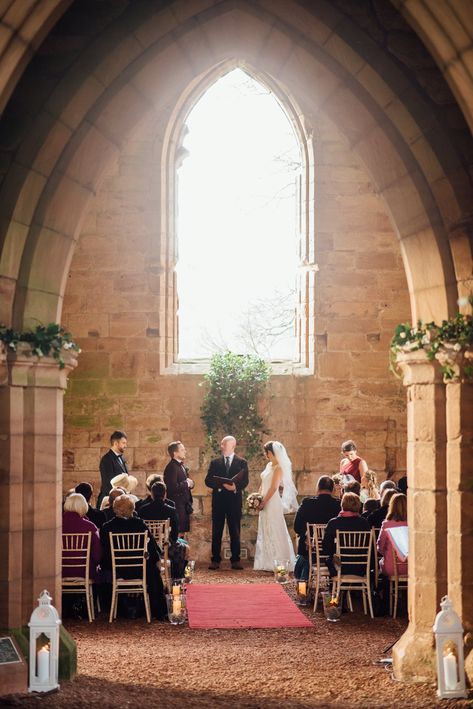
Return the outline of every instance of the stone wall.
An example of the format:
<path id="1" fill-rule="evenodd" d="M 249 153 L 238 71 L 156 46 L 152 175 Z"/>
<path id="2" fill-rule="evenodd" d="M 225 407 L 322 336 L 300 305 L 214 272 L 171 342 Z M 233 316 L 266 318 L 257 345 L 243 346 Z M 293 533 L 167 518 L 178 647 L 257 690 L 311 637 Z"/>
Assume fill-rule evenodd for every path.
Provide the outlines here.
<path id="1" fill-rule="evenodd" d="M 192 539 L 195 557 L 207 558 L 210 538 L 210 500 L 203 482 L 207 463 L 199 414 L 203 392 L 201 374 L 167 374 L 160 371 L 160 309 L 165 307 L 162 286 L 152 259 L 158 249 L 155 149 L 155 127 L 147 125 L 130 141 L 104 182 L 85 221 L 69 273 L 62 319 L 83 347 L 78 367 L 71 377 L 65 399 L 64 484 L 66 489 L 86 479 L 98 486 L 98 464 L 114 428 L 124 429 L 128 436 L 127 460 L 143 491 L 145 477 L 152 471 L 163 471 L 167 442 L 179 438 L 186 444 L 192 476 L 196 482 Z M 322 118 L 316 130 L 316 215 L 315 254 L 320 269 L 316 279 L 316 367 L 314 376 L 273 375 L 263 410 L 273 437 L 284 441 L 292 458 L 300 494 L 312 494 L 318 474 L 337 471 L 340 442 L 353 437 L 370 467 L 377 471 L 381 480 L 387 470 L 398 476 L 405 468 L 405 392 L 389 371 L 388 348 L 394 325 L 410 318 L 407 286 L 398 244 L 380 197 L 374 193 L 368 174 L 330 122 Z M 252 556 L 257 519 L 244 517 L 243 542 Z M 260 463 L 252 473 L 251 490 L 256 489 Z"/>

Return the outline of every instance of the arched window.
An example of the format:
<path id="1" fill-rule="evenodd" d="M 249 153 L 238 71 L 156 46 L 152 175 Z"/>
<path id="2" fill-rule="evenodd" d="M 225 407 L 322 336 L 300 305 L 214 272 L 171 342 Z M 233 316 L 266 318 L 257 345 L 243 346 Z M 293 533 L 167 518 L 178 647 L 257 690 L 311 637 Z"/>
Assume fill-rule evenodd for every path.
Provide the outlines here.
<path id="1" fill-rule="evenodd" d="M 299 189 L 302 163 L 301 144 L 291 121 L 272 91 L 238 67 L 221 77 L 202 96 L 185 118 L 177 176 L 177 256 L 176 263 L 178 306 L 178 360 L 208 359 L 215 351 L 228 349 L 240 353 L 256 353 L 270 361 L 299 361 L 296 316 L 299 296 L 297 282 L 300 257 Z"/>

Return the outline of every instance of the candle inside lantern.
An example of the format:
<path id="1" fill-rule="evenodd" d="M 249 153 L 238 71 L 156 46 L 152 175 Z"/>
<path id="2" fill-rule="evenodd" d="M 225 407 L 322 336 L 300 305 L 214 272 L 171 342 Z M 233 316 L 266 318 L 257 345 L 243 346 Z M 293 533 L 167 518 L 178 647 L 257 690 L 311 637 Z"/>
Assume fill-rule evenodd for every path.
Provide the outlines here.
<path id="1" fill-rule="evenodd" d="M 181 611 L 182 605 L 181 599 L 176 597 L 174 597 L 173 602 L 173 614 L 175 615 L 179 615 Z"/>
<path id="2" fill-rule="evenodd" d="M 181 592 L 180 586 L 178 585 L 173 585 L 172 590 L 172 595 L 175 596 L 179 596 Z"/>
<path id="3" fill-rule="evenodd" d="M 307 583 L 305 582 L 299 582 L 298 585 L 298 591 L 299 595 L 304 596 L 308 595 L 307 594 Z"/>
<path id="4" fill-rule="evenodd" d="M 39 682 L 46 682 L 49 677 L 49 651 L 48 646 L 44 646 L 38 651 L 37 656 L 37 674 Z"/>
<path id="5" fill-rule="evenodd" d="M 457 685 L 457 663 L 455 655 L 451 652 L 443 657 L 443 664 L 445 681 L 445 685 L 447 690 L 454 690 Z"/>

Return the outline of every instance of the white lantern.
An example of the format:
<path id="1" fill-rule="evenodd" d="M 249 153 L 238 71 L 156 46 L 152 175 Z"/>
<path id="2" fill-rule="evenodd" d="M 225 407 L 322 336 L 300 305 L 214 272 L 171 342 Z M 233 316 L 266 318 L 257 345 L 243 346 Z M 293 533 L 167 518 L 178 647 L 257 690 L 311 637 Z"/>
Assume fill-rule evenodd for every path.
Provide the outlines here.
<path id="1" fill-rule="evenodd" d="M 456 698 L 467 698 L 466 689 L 464 663 L 463 638 L 463 628 L 460 618 L 454 610 L 453 604 L 446 595 L 441 602 L 441 610 L 436 617 L 433 628 L 436 640 L 437 671 L 438 683 L 437 695 L 441 698 L 451 699 Z"/>
<path id="2" fill-rule="evenodd" d="M 58 688 L 59 632 L 61 621 L 57 611 L 51 604 L 52 599 L 47 590 L 43 590 L 38 600 L 39 604 L 32 613 L 29 624 L 30 632 L 29 679 L 29 692 L 47 692 Z"/>

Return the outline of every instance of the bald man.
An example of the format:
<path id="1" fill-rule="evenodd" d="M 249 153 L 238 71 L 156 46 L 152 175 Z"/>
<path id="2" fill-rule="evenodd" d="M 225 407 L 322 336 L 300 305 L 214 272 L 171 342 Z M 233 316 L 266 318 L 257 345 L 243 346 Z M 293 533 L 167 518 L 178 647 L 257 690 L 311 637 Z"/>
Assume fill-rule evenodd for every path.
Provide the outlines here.
<path id="1" fill-rule="evenodd" d="M 221 561 L 221 543 L 225 520 L 229 529 L 231 552 L 231 565 L 233 569 L 239 570 L 243 568 L 240 563 L 240 527 L 242 507 L 242 492 L 247 486 L 249 481 L 247 461 L 235 455 L 236 439 L 232 436 L 225 436 L 222 440 L 220 446 L 222 452 L 221 456 L 211 461 L 205 481 L 206 486 L 212 489 L 212 557 L 209 569 L 215 570 L 219 569 Z M 230 481 L 237 476 L 235 482 Z M 225 483 L 226 478 L 229 482 Z"/>

